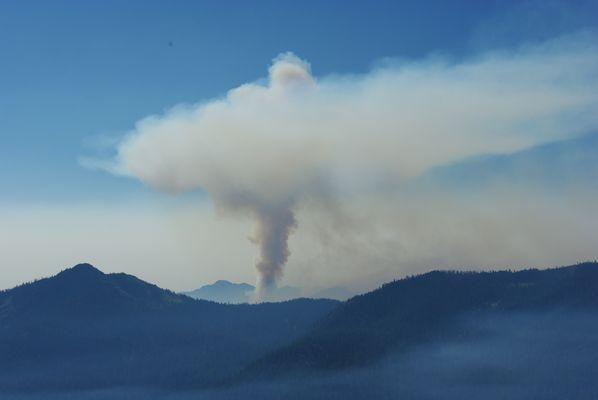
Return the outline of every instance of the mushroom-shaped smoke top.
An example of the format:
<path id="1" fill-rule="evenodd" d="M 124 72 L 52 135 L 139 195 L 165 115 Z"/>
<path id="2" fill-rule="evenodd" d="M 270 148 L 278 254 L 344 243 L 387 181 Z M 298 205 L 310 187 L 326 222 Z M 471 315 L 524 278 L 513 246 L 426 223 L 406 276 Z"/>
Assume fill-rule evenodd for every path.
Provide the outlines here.
<path id="1" fill-rule="evenodd" d="M 379 194 L 434 167 L 482 154 L 512 152 L 542 143 L 577 136 L 598 127 L 598 52 L 592 40 L 574 37 L 508 52 L 491 53 L 458 63 L 439 60 L 392 65 L 361 75 L 313 78 L 309 64 L 288 52 L 273 59 L 267 83 L 249 83 L 229 91 L 225 97 L 191 106 L 178 106 L 162 116 L 152 116 L 141 120 L 119 146 L 116 170 L 135 177 L 157 189 L 174 193 L 201 189 L 208 193 L 221 211 L 253 217 L 257 225 L 253 239 L 261 251 L 257 264 L 259 288 L 262 292 L 279 280 L 289 255 L 288 238 L 297 225 L 296 209 L 321 200 L 347 201 L 353 196 L 366 196 L 373 191 Z"/>
<path id="2" fill-rule="evenodd" d="M 251 240 L 259 246 L 260 256 L 256 264 L 258 275 L 258 298 L 263 297 L 282 275 L 282 268 L 289 256 L 288 239 L 296 224 L 293 208 L 301 187 L 311 186 L 316 174 L 307 174 L 303 151 L 310 151 L 301 141 L 300 132 L 291 127 L 281 130 L 281 112 L 295 102 L 300 103 L 316 87 L 308 64 L 289 52 L 277 57 L 269 70 L 269 82 L 267 87 L 251 84 L 247 84 L 229 92 L 226 99 L 195 107 L 173 110 L 167 118 L 148 118 L 139 122 L 136 131 L 120 146 L 119 155 L 122 164 L 128 173 L 161 190 L 175 193 L 202 188 L 212 196 L 220 210 L 247 213 L 257 222 L 256 230 Z M 269 115 L 269 110 L 278 115 Z"/>

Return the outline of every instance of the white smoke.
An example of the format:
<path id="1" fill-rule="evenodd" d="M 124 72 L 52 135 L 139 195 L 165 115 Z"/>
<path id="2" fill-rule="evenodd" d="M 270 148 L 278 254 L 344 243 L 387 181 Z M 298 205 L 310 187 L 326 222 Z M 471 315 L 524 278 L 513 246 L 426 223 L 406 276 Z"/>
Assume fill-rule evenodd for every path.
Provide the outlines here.
<path id="1" fill-rule="evenodd" d="M 334 199 L 341 202 L 356 194 L 386 191 L 434 167 L 451 163 L 473 156 L 490 153 L 509 153 L 546 142 L 574 137 L 598 127 L 598 51 L 592 41 L 575 36 L 509 52 L 493 52 L 458 63 L 437 59 L 382 67 L 363 75 L 314 78 L 307 62 L 290 53 L 282 54 L 272 61 L 267 84 L 249 83 L 229 91 L 225 97 L 190 106 L 179 106 L 160 116 L 152 116 L 141 120 L 119 146 L 116 164 L 112 169 L 137 178 L 159 190 L 176 193 L 201 189 L 207 192 L 220 210 L 252 216 L 258 225 L 253 239 L 261 249 L 257 263 L 259 287 L 263 290 L 276 283 L 289 256 L 288 238 L 298 224 L 295 213 L 306 199 Z"/>

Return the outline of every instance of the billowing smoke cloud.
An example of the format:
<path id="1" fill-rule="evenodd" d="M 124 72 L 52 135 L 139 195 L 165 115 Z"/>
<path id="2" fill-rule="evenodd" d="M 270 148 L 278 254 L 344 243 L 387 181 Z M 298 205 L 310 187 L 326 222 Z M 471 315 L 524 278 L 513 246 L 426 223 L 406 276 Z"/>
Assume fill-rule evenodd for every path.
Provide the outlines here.
<path id="1" fill-rule="evenodd" d="M 261 249 L 257 267 L 261 291 L 277 283 L 289 255 L 288 238 L 298 225 L 295 213 L 306 201 L 333 199 L 342 202 L 358 194 L 383 193 L 433 168 L 482 154 L 510 153 L 543 143 L 574 137 L 598 127 L 598 51 L 592 41 L 577 35 L 508 52 L 492 52 L 461 62 L 432 59 L 421 62 L 388 64 L 363 75 L 314 77 L 307 62 L 290 53 L 281 54 L 272 61 L 267 82 L 249 83 L 229 91 L 225 97 L 190 106 L 178 106 L 161 116 L 152 116 L 141 120 L 119 146 L 115 171 L 138 179 L 160 190 L 175 193 L 201 189 L 207 192 L 220 210 L 237 215 L 248 215 L 255 219 L 257 228 L 253 239 Z"/>

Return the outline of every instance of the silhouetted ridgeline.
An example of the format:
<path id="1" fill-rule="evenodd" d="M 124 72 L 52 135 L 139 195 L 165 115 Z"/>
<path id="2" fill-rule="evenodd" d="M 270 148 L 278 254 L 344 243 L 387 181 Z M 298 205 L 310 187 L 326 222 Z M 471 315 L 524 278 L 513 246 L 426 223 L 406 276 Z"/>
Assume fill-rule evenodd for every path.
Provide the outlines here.
<path id="1" fill-rule="evenodd" d="M 598 398 L 598 365 L 594 360 L 598 350 L 598 263 L 588 263 L 547 270 L 480 272 L 433 272 L 388 283 L 376 290 L 343 302 L 303 299 L 279 303 L 228 305 L 193 299 L 164 290 L 125 274 L 105 274 L 87 264 L 80 265 L 53 276 L 0 293 L 0 398 L 23 400 L 56 399 L 164 399 L 182 400 L 195 399 L 387 399 L 451 399 L 476 398 L 493 399 L 593 399 Z"/>
<path id="2" fill-rule="evenodd" d="M 460 323 L 464 317 L 483 318 L 492 315 L 516 313 L 567 310 L 598 312 L 598 264 L 593 261 L 573 266 L 544 270 L 480 272 L 450 272 L 436 271 L 386 284 L 372 292 L 354 297 L 334 310 L 320 321 L 313 330 L 290 345 L 277 350 L 254 363 L 246 369 L 242 378 L 266 378 L 296 371 L 311 372 L 367 365 L 389 354 L 436 340 L 466 339 L 479 333 Z"/>
<path id="3" fill-rule="evenodd" d="M 223 377 L 261 354 L 288 342 L 304 332 L 316 320 L 337 305 L 335 301 L 302 299 L 288 302 L 253 305 L 226 305 L 197 300 L 165 290 L 126 274 L 105 274 L 88 264 L 81 264 L 56 275 L 0 293 L 0 391 L 108 387 L 122 385 L 142 385 L 183 386 L 207 384 Z"/>

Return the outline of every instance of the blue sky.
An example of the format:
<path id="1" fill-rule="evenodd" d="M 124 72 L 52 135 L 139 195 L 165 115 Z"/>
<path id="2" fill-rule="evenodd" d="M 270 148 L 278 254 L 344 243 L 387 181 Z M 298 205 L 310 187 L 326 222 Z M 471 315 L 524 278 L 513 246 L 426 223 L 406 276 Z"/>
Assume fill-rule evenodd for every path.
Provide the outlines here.
<path id="1" fill-rule="evenodd" d="M 360 82 L 379 77 L 374 71 L 387 69 L 401 76 L 392 66 L 406 65 L 443 83 L 439 88 L 459 88 L 459 68 L 484 67 L 484 54 L 494 50 L 502 63 L 520 55 L 536 62 L 534 50 L 560 63 L 558 38 L 566 37 L 567 49 L 588 59 L 571 59 L 580 69 L 564 74 L 567 81 L 583 77 L 569 87 L 574 94 L 596 81 L 582 68 L 584 60 L 592 64 L 595 54 L 571 49 L 597 36 L 598 0 L 566 0 L 332 1 L 0 1 L 0 277 L 0 289 L 82 262 L 92 262 L 106 271 L 125 271 L 175 290 L 187 290 L 222 278 L 253 283 L 256 248 L 248 239 L 254 227 L 251 218 L 217 214 L 211 201 L 195 187 L 190 195 L 175 198 L 149 189 L 136 180 L 81 166 L 80 157 L 112 158 L 124 135 L 134 130 L 137 122 L 150 115 L 160 115 L 170 122 L 169 109 L 179 104 L 214 103 L 232 89 L 256 81 L 267 87 L 268 68 L 279 54 L 290 51 L 311 64 L 311 76 L 329 88 L 343 81 Z M 433 168 L 415 189 L 383 201 L 374 194 L 364 203 L 361 198 L 336 209 L 332 203 L 298 207 L 299 229 L 291 236 L 291 258 L 280 283 L 309 287 L 344 285 L 358 289 L 371 288 L 386 280 L 432 268 L 544 266 L 596 258 L 592 236 L 597 234 L 596 177 L 597 142 L 591 103 L 565 117 L 588 122 L 575 125 L 575 135 L 548 131 L 547 136 L 574 140 L 560 145 L 545 138 L 529 142 L 541 146 L 495 157 L 474 153 L 481 157 L 446 168 Z M 551 98 L 531 92 L 521 105 L 527 107 Z M 546 115 L 531 121 L 550 120 L 559 110 L 547 106 Z M 515 83 L 527 84 L 515 76 L 508 89 L 516 97 Z M 429 183 L 436 190 L 451 192 L 426 196 Z M 553 180 L 554 171 L 567 171 Z M 580 131 L 591 136 L 578 138 Z"/>
<path id="2" fill-rule="evenodd" d="M 102 137 L 118 138 L 131 129 L 136 121 L 147 115 L 158 113 L 179 103 L 192 103 L 224 94 L 229 89 L 262 76 L 271 59 L 281 52 L 290 50 L 310 61 L 315 75 L 363 73 L 386 57 L 414 59 L 437 53 L 459 58 L 486 48 L 511 46 L 522 41 L 537 40 L 596 24 L 596 2 L 422 1 L 380 1 L 363 3 L 342 1 L 174 2 L 136 1 L 126 2 L 26 1 L 0 3 L 0 181 L 1 200 L 38 203 L 98 199 L 121 201 L 134 195 L 150 195 L 138 183 L 79 167 L 78 156 L 101 152 Z"/>

